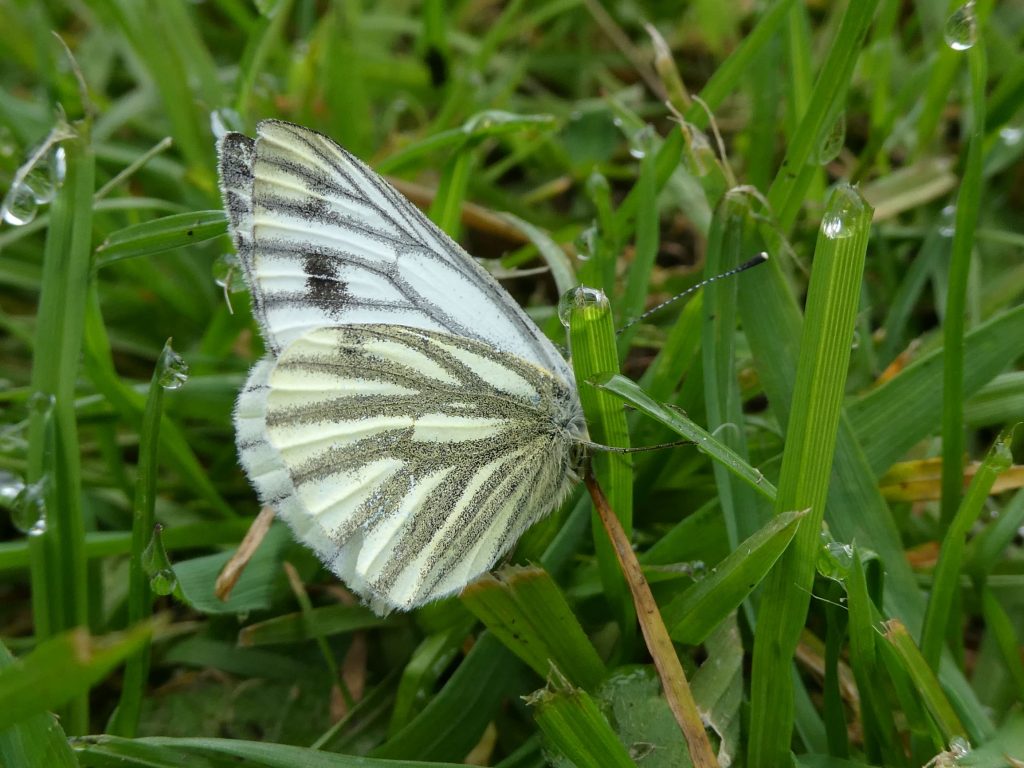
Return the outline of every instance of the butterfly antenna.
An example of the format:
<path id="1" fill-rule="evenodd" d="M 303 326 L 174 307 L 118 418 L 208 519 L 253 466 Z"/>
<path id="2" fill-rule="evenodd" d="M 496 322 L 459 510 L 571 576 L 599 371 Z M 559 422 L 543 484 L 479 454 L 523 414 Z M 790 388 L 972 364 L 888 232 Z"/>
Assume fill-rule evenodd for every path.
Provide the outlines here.
<path id="1" fill-rule="evenodd" d="M 762 252 L 741 265 L 709 278 L 705 279 L 684 291 L 671 297 L 648 310 L 619 328 L 616 333 L 621 334 L 630 327 L 640 322 L 670 304 L 714 282 L 740 273 L 764 263 L 770 258 L 766 252 Z"/>

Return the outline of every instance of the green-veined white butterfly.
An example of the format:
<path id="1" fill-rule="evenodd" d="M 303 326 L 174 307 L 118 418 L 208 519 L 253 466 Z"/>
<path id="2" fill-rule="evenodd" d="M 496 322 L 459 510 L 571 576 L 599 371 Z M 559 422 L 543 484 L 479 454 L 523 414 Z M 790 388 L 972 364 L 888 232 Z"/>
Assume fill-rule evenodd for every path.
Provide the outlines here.
<path id="1" fill-rule="evenodd" d="M 241 463 L 264 504 L 272 507 L 336 575 L 377 610 L 408 609 L 456 592 L 506 554 L 523 531 L 555 507 L 578 481 L 588 436 L 572 371 L 555 347 L 489 273 L 380 176 L 323 134 L 282 121 L 263 121 L 255 139 L 229 132 L 218 141 L 221 192 L 267 353 L 252 369 L 236 405 L 235 426 Z"/>

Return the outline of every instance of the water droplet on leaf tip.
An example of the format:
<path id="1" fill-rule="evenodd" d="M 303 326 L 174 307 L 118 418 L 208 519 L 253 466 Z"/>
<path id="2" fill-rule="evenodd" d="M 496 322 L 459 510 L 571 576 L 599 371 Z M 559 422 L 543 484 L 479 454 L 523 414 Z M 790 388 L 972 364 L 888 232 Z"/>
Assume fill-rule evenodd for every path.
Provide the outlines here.
<path id="1" fill-rule="evenodd" d="M 35 218 L 38 211 L 38 204 L 31 188 L 21 183 L 15 183 L 7 192 L 0 207 L 0 219 L 13 226 L 22 226 L 31 223 Z"/>
<path id="2" fill-rule="evenodd" d="M 828 202 L 821 224 L 821 229 L 824 235 L 831 239 L 840 239 L 853 236 L 855 232 L 855 226 L 865 210 L 865 203 L 859 193 L 852 187 L 847 184 L 840 184 L 834 188 Z"/>
<path id="3" fill-rule="evenodd" d="M 10 511 L 10 519 L 15 528 L 21 532 L 30 536 L 38 536 L 46 531 L 46 506 L 45 502 L 46 488 L 46 480 L 40 480 L 31 484 L 23 484 L 12 500 Z"/>
<path id="4" fill-rule="evenodd" d="M 958 51 L 964 51 L 970 49 L 977 41 L 977 20 L 974 8 L 974 1 L 965 4 L 952 13 L 946 21 L 944 28 L 944 38 L 947 45 L 952 49 Z"/>
<path id="5" fill-rule="evenodd" d="M 817 154 L 817 160 L 820 165 L 826 165 L 837 158 L 845 145 L 846 131 L 846 113 L 841 111 L 820 142 Z"/>
<path id="6" fill-rule="evenodd" d="M 166 596 L 173 593 L 177 585 L 176 575 L 173 569 L 168 568 L 159 570 L 150 577 L 150 588 L 155 595 Z"/>
<path id="7" fill-rule="evenodd" d="M 601 290 L 584 286 L 578 286 L 564 293 L 559 300 L 557 311 L 559 319 L 565 328 L 569 328 L 572 310 L 590 307 L 599 308 L 607 308 L 609 304 L 606 296 Z"/>
<path id="8" fill-rule="evenodd" d="M 160 386 L 167 390 L 176 390 L 185 384 L 188 379 L 190 371 L 189 366 L 181 356 L 169 347 L 162 363 L 162 367 L 158 379 Z"/>

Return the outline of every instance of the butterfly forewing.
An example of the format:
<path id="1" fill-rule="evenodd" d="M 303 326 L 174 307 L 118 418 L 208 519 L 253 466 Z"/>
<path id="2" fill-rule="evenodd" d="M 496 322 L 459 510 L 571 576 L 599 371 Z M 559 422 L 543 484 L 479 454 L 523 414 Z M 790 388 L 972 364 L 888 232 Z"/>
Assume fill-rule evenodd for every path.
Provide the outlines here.
<path id="1" fill-rule="evenodd" d="M 219 143 L 221 186 L 232 233 L 253 298 L 253 308 L 269 352 L 252 370 L 238 401 L 235 418 L 240 460 L 264 503 L 273 507 L 325 564 L 377 610 L 408 609 L 458 590 L 506 553 L 524 529 L 551 510 L 576 482 L 580 449 L 586 430 L 571 370 L 555 348 L 508 295 L 479 265 L 383 179 L 320 133 L 286 123 L 269 120 L 259 125 L 257 140 L 229 132 Z"/>
<path id="2" fill-rule="evenodd" d="M 302 525 L 315 520 L 315 537 L 341 545 L 358 536 L 361 542 L 355 561 L 328 563 L 351 585 L 393 607 L 408 608 L 449 593 L 491 566 L 526 528 L 558 503 L 575 482 L 573 456 L 580 421 L 575 395 L 557 378 L 535 365 L 472 340 L 436 332 L 386 325 L 318 328 L 290 344 L 269 373 L 264 432 L 270 447 L 280 455 L 289 483 L 277 483 L 299 501 Z"/>
<path id="3" fill-rule="evenodd" d="M 570 369 L 554 347 L 500 285 L 455 243 L 380 176 L 328 138 L 308 129 L 275 120 L 260 123 L 256 142 L 232 133 L 222 139 L 221 162 L 222 186 L 244 270 L 259 297 L 254 304 L 268 346 L 277 352 L 310 329 L 329 325 L 382 323 L 435 330 L 477 339 L 536 363 L 571 381 Z"/>

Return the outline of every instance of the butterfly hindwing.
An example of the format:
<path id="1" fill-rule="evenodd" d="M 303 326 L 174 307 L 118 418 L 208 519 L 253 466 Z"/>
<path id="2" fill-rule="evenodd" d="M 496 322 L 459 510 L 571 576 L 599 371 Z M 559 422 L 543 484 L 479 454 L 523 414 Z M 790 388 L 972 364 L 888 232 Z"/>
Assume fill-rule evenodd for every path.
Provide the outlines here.
<path id="1" fill-rule="evenodd" d="M 494 564 L 528 526 L 551 510 L 574 484 L 574 441 L 581 424 L 576 395 L 557 378 L 529 362 L 474 341 L 443 333 L 386 325 L 357 325 L 317 329 L 292 342 L 273 365 L 255 368 L 237 416 L 243 463 L 261 494 L 271 497 L 299 538 L 317 550 L 326 563 L 357 592 L 385 608 L 406 609 L 453 592 Z"/>

